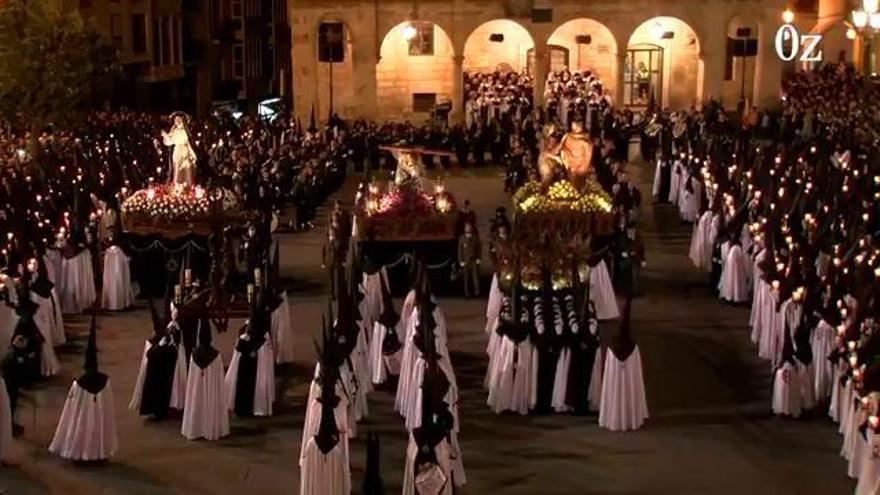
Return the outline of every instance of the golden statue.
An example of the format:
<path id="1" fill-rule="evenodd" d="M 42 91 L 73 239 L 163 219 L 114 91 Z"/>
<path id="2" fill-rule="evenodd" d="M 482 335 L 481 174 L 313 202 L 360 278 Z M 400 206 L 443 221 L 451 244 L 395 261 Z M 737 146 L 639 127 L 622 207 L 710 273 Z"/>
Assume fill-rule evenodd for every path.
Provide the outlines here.
<path id="1" fill-rule="evenodd" d="M 573 122 L 571 131 L 566 133 L 557 147 L 556 151 L 569 174 L 569 179 L 576 189 L 581 190 L 586 183 L 590 171 L 593 152 L 593 145 L 588 136 L 583 130 L 581 122 Z"/>

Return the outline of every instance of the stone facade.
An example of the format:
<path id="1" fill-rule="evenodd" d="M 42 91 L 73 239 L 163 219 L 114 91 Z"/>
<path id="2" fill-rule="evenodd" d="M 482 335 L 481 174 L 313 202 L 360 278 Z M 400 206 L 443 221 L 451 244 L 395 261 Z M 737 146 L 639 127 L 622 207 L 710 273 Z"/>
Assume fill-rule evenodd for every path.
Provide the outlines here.
<path id="1" fill-rule="evenodd" d="M 558 0 L 553 2 L 486 0 L 335 0 L 289 0 L 292 41 L 294 111 L 305 120 L 313 107 L 321 120 L 330 113 L 330 64 L 318 62 L 318 26 L 323 22 L 342 22 L 346 29 L 346 61 L 333 64 L 333 110 L 345 118 L 413 118 L 412 93 L 431 92 L 454 102 L 453 119 L 461 116 L 462 73 L 467 70 L 492 70 L 500 65 L 515 70 L 530 70 L 536 81 L 536 97 L 540 103 L 548 71 L 562 63 L 560 53 L 567 52 L 569 67 L 595 70 L 602 78 L 618 105 L 624 103 L 625 75 L 628 49 L 637 44 L 660 45 L 664 54 L 662 93 L 658 95 L 665 107 L 684 108 L 700 104 L 712 96 L 730 107 L 736 106 L 743 84 L 741 66 L 735 65 L 733 78 L 725 80 L 727 37 L 739 27 L 751 27 L 759 42 L 759 55 L 747 61 L 745 96 L 762 106 L 778 104 L 780 80 L 783 68 L 775 52 L 774 41 L 786 0 Z M 435 24 L 433 56 L 410 56 L 401 29 L 411 19 Z M 552 8 L 552 22 L 534 22 L 529 14 L 532 8 Z M 658 20 L 663 32 L 674 31 L 673 38 L 658 39 Z M 592 42 L 577 44 L 574 37 L 589 33 Z M 489 34 L 504 33 L 504 42 L 490 42 Z"/>

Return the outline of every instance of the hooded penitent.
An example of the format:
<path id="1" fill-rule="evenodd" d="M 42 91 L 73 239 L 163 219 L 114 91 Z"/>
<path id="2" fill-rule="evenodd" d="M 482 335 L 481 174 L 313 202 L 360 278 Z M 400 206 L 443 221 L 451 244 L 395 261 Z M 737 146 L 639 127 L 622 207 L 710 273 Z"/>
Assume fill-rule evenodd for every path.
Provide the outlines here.
<path id="1" fill-rule="evenodd" d="M 212 345 L 212 333 L 208 319 L 203 319 L 198 322 L 198 341 L 192 353 L 192 360 L 199 368 L 204 369 L 208 367 L 212 363 L 219 353 Z"/>
<path id="2" fill-rule="evenodd" d="M 167 332 L 167 327 L 159 317 L 152 300 L 148 299 L 153 327 L 153 336 L 148 340 L 149 346 L 145 353 L 146 360 L 139 411 L 141 415 L 150 415 L 160 420 L 166 416 L 171 403 L 171 398 L 178 355 L 178 349 Z"/>
<path id="3" fill-rule="evenodd" d="M 402 348 L 402 344 L 397 333 L 396 328 L 401 318 L 394 308 L 389 288 L 384 278 L 382 278 L 381 283 L 383 310 L 377 322 L 385 328 L 385 333 L 382 337 L 382 354 L 386 356 L 395 354 Z"/>
<path id="4" fill-rule="evenodd" d="M 631 305 L 632 299 L 628 298 L 625 303 L 620 329 L 618 334 L 614 339 L 610 347 L 612 351 L 619 361 L 624 362 L 628 358 L 635 348 L 636 344 L 631 337 Z"/>
<path id="5" fill-rule="evenodd" d="M 92 394 L 97 394 L 103 390 L 109 377 L 105 374 L 100 372 L 98 366 L 98 352 L 96 342 L 96 314 L 93 313 L 91 323 L 85 354 L 84 371 L 76 380 L 80 387 Z"/>
<path id="6" fill-rule="evenodd" d="M 257 385 L 258 370 L 260 365 L 260 351 L 266 342 L 269 329 L 270 316 L 269 309 L 263 297 L 255 297 L 251 307 L 249 319 L 236 344 L 237 358 L 237 375 L 235 379 L 233 408 L 236 414 L 241 417 L 249 417 L 254 415 L 254 409 L 255 393 Z M 234 368 L 230 364 L 230 369 Z"/>

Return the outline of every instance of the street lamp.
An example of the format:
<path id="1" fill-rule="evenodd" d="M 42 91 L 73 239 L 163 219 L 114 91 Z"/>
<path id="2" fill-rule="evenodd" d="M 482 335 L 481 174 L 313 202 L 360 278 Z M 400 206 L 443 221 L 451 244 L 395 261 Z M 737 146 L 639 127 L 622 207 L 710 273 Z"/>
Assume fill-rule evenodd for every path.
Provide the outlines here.
<path id="1" fill-rule="evenodd" d="M 663 39 L 663 36 L 665 32 L 663 25 L 657 20 L 651 27 L 651 32 L 655 39 L 659 40 Z"/>
<path id="2" fill-rule="evenodd" d="M 417 33 L 417 28 L 411 22 L 407 22 L 403 27 L 401 32 L 403 37 L 406 41 L 410 41 L 416 37 Z"/>
<path id="3" fill-rule="evenodd" d="M 855 34 L 861 37 L 864 44 L 863 59 L 866 63 L 862 65 L 867 74 L 873 73 L 873 51 L 872 46 L 874 38 L 880 30 L 880 4 L 880 0 L 862 0 L 861 9 L 852 10 L 852 22 Z M 847 33 L 848 38 L 851 35 Z M 856 36 L 849 39 L 855 39 Z"/>

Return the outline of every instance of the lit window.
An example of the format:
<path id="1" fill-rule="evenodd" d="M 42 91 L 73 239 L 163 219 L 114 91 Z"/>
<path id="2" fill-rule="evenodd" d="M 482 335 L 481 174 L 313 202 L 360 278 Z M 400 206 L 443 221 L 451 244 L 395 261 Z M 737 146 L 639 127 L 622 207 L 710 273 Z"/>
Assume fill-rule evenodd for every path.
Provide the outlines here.
<path id="1" fill-rule="evenodd" d="M 427 22 L 422 22 L 418 23 L 412 23 L 412 27 L 415 28 L 414 35 L 409 41 L 409 55 L 414 56 L 430 56 L 434 55 L 434 24 Z"/>
<path id="2" fill-rule="evenodd" d="M 437 98 L 436 93 L 413 93 L 413 111 L 422 113 L 431 112 L 436 104 Z"/>
<path id="3" fill-rule="evenodd" d="M 243 78 L 244 72 L 244 49 L 243 44 L 240 43 L 233 46 L 233 76 L 236 78 Z"/>
<path id="4" fill-rule="evenodd" d="M 124 50 L 123 25 L 123 16 L 119 14 L 110 14 L 110 36 L 115 47 L 120 50 Z"/>

